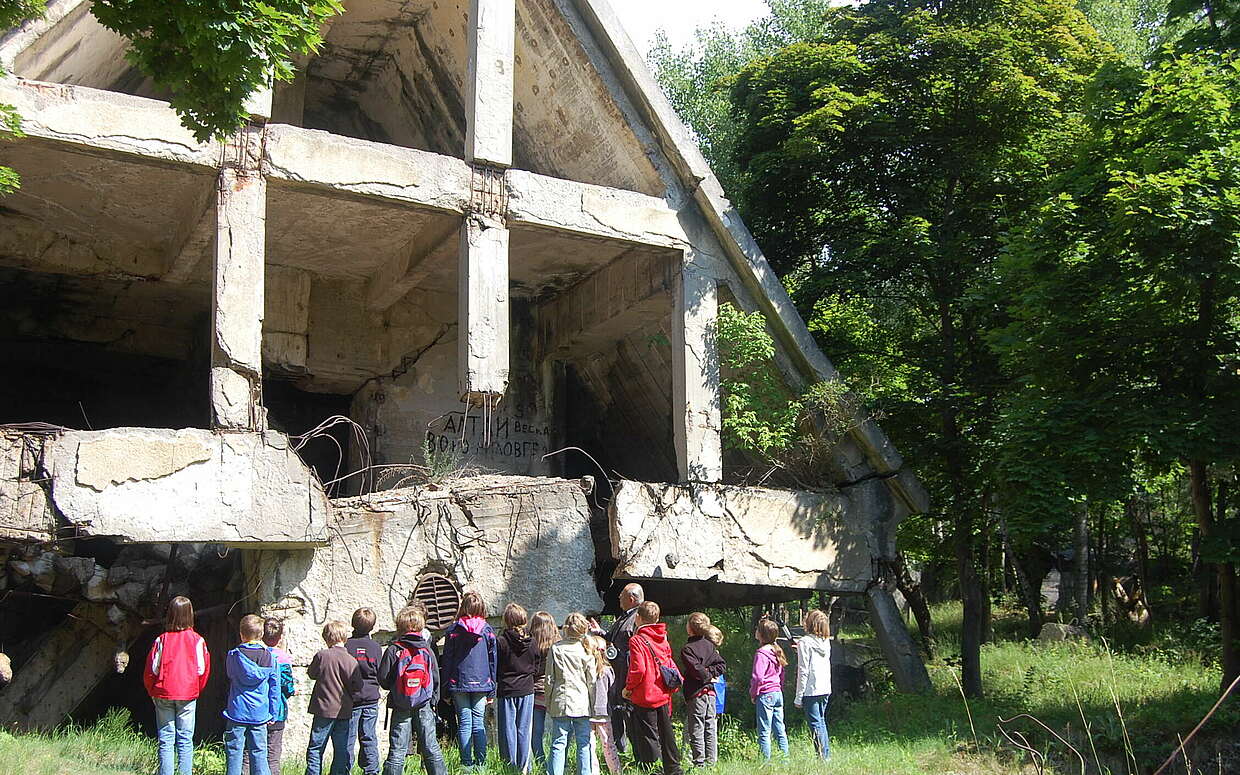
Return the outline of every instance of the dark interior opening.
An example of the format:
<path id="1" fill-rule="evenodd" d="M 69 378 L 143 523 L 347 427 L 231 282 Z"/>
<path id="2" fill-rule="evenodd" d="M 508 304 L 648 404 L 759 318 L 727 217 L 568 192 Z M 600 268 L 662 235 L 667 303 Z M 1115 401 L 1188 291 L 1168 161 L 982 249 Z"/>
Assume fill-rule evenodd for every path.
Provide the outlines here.
<path id="1" fill-rule="evenodd" d="M 270 427 L 292 436 L 304 434 L 334 415 L 348 416 L 352 396 L 302 391 L 289 381 L 269 379 L 264 381 L 264 403 L 267 409 Z M 350 426 L 342 423 L 325 430 L 326 436 L 318 436 L 307 441 L 297 453 L 325 484 L 348 474 L 350 442 L 353 434 Z M 349 485 L 357 482 L 344 481 L 329 487 L 328 495 L 334 497 L 346 492 Z"/>

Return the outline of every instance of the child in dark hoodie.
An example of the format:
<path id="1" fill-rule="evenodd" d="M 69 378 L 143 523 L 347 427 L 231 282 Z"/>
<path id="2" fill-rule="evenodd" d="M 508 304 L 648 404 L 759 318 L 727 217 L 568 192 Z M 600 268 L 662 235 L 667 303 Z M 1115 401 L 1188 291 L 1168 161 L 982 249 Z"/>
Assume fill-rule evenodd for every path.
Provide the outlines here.
<path id="1" fill-rule="evenodd" d="M 389 753 L 383 769 L 383 775 L 402 775 L 412 733 L 416 735 L 426 775 L 446 775 L 446 765 L 437 740 L 435 708 L 440 698 L 439 669 L 434 649 L 423 633 L 425 626 L 424 613 L 416 607 L 407 606 L 396 615 L 397 631 L 402 633 L 384 652 L 379 665 L 378 678 L 380 686 L 389 690 L 388 705 L 392 713 L 389 726 Z"/>
<path id="2" fill-rule="evenodd" d="M 376 728 L 380 688 L 377 678 L 377 671 L 382 652 L 380 645 L 370 635 L 377 619 L 373 609 L 363 607 L 356 610 L 352 617 L 352 637 L 344 643 L 346 650 L 357 659 L 361 689 L 353 695 L 353 708 L 350 722 L 349 741 L 349 760 L 353 761 L 353 745 L 360 744 L 358 763 L 364 775 L 378 775 L 380 766 Z"/>
<path id="3" fill-rule="evenodd" d="M 444 637 L 443 670 L 445 687 L 451 692 L 458 719 L 458 741 L 462 766 L 469 768 L 482 768 L 485 764 L 487 741 L 484 719 L 486 703 L 495 695 L 498 659 L 496 635 L 486 620 L 486 604 L 477 592 L 467 592 L 462 599 L 457 618 Z"/>
<path id="4" fill-rule="evenodd" d="M 241 775 L 243 752 L 248 753 L 252 764 L 252 775 L 270 775 L 267 760 L 267 725 L 275 716 L 282 700 L 276 660 L 271 650 L 260 639 L 263 633 L 263 619 L 253 614 L 242 617 L 239 628 L 241 644 L 228 652 L 225 670 L 229 681 L 227 702 L 223 714 L 225 721 L 226 775 Z"/>
<path id="5" fill-rule="evenodd" d="M 528 616 L 526 609 L 517 604 L 509 603 L 502 614 L 505 628 L 497 638 L 498 665 L 497 672 L 498 693 L 497 721 L 501 758 L 522 773 L 529 771 L 535 674 L 539 661 L 531 644 L 531 637 L 526 631 Z"/>
<path id="6" fill-rule="evenodd" d="M 686 626 L 689 639 L 679 654 L 684 679 L 683 692 L 687 713 L 685 728 L 685 737 L 694 767 L 713 766 L 718 760 L 715 679 L 724 673 L 726 666 L 715 645 L 707 636 L 711 626 L 710 618 L 700 611 L 689 615 Z"/>

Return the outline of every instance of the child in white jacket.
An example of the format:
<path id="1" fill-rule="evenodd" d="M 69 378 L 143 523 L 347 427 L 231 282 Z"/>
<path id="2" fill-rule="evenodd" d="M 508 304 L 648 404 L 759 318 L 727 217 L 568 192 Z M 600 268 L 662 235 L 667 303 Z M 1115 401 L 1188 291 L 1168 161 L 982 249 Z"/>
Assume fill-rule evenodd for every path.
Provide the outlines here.
<path id="1" fill-rule="evenodd" d="M 808 613 L 804 621 L 805 635 L 797 642 L 797 669 L 795 705 L 804 708 L 818 755 L 824 760 L 829 759 L 829 745 L 826 715 L 831 689 L 830 632 L 828 616 L 822 611 L 816 609 Z"/>

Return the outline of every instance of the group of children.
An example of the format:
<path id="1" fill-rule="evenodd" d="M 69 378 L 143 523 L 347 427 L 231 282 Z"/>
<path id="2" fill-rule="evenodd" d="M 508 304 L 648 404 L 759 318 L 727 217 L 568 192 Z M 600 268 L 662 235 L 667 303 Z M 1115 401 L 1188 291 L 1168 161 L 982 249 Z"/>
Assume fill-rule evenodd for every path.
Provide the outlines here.
<path id="1" fill-rule="evenodd" d="M 561 628 L 548 611 L 532 615 L 513 602 L 503 608 L 501 633 L 491 627 L 485 602 L 475 591 L 464 594 L 457 616 L 436 645 L 427 629 L 425 608 L 415 602 L 396 613 L 397 637 L 384 648 L 370 636 L 377 618 L 369 607 L 356 610 L 350 626 L 334 620 L 323 627 L 324 648 L 313 656 L 307 674 L 315 682 L 307 706 L 313 718 L 306 759 L 308 775 L 321 775 L 328 742 L 333 747 L 330 775 L 348 775 L 354 762 L 354 743 L 360 743 L 357 763 L 366 775 L 381 772 L 376 730 L 382 689 L 387 690 L 389 748 L 382 775 L 401 775 L 414 738 L 427 775 L 447 775 L 438 739 L 436 709 L 445 690 L 454 710 L 461 763 L 467 770 L 483 768 L 488 742 L 484 720 L 487 704 L 495 704 L 500 758 L 524 774 L 537 762 L 551 775 L 564 775 L 570 739 L 576 743 L 578 775 L 598 775 L 597 748 L 612 775 L 621 772 L 619 753 L 630 743 L 639 765 L 662 765 L 663 775 L 681 775 L 680 753 L 671 723 L 672 697 L 682 692 L 686 709 L 685 735 L 694 767 L 717 763 L 717 730 L 725 662 L 718 650 L 724 636 L 705 613 L 693 613 L 686 622 L 688 641 L 674 660 L 658 604 L 644 600 L 640 586 L 631 583 L 621 594 L 622 614 L 607 632 L 580 612 L 567 615 Z M 240 620 L 240 645 L 228 652 L 225 744 L 228 775 L 278 775 L 289 699 L 294 693 L 290 656 L 281 646 L 283 622 L 249 615 Z M 195 702 L 211 671 L 205 641 L 193 631 L 193 608 L 188 598 L 176 597 L 169 605 L 165 632 L 157 638 L 146 663 L 146 685 L 155 705 L 160 775 L 191 774 Z M 779 643 L 780 628 L 773 620 L 760 621 L 750 692 L 756 706 L 760 749 L 769 760 L 772 735 L 785 755 L 788 747 L 783 720 L 783 677 L 787 659 Z M 819 754 L 828 756 L 825 711 L 830 692 L 829 631 L 825 614 L 816 610 L 806 617 L 806 635 L 799 640 L 796 704 L 804 707 Z"/>

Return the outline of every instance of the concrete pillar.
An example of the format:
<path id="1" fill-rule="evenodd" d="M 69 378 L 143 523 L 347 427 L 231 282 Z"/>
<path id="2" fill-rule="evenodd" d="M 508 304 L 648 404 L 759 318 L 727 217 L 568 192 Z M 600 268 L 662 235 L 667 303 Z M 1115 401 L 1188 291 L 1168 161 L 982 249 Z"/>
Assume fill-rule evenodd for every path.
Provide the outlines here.
<path id="1" fill-rule="evenodd" d="M 460 372 L 460 392 L 463 400 L 479 403 L 484 396 L 498 396 L 505 392 L 509 377 L 510 348 L 509 271 L 509 231 L 498 218 L 481 213 L 471 213 L 466 218 L 461 234 L 461 255 L 459 277 L 458 357 Z"/>
<path id="2" fill-rule="evenodd" d="M 866 601 L 872 625 L 887 663 L 892 672 L 894 681 L 898 690 L 907 693 L 927 693 L 933 690 L 927 670 L 890 591 L 880 583 L 869 588 L 866 594 Z"/>
<path id="3" fill-rule="evenodd" d="M 471 0 L 467 75 L 465 100 L 467 127 L 465 158 L 472 163 L 503 167 L 511 167 L 514 105 L 515 0 Z"/>
<path id="4" fill-rule="evenodd" d="M 673 422 L 678 471 L 682 482 L 718 482 L 722 480 L 721 415 L 721 390 L 719 360 L 716 337 L 718 305 L 716 280 L 687 264 L 681 270 L 675 289 L 675 308 L 672 321 L 673 335 Z"/>
<path id="5" fill-rule="evenodd" d="M 248 128 L 242 130 L 226 153 L 237 158 L 220 171 L 217 192 L 217 227 L 214 253 L 212 339 L 210 389 L 213 427 L 256 431 L 265 427 L 265 418 L 261 403 L 262 341 L 264 301 L 266 182 L 257 163 L 261 153 L 261 129 Z"/>

